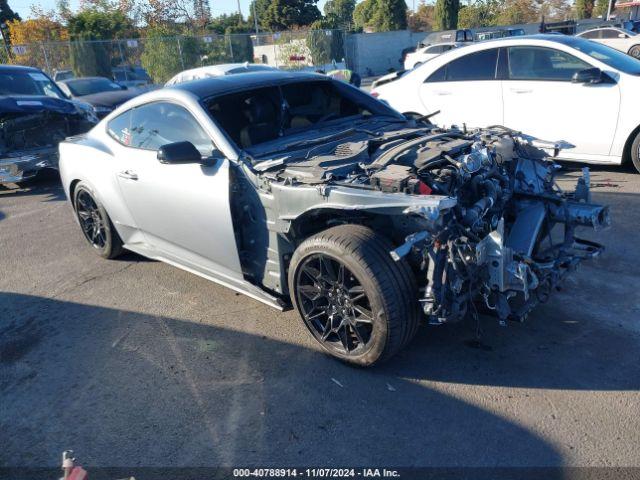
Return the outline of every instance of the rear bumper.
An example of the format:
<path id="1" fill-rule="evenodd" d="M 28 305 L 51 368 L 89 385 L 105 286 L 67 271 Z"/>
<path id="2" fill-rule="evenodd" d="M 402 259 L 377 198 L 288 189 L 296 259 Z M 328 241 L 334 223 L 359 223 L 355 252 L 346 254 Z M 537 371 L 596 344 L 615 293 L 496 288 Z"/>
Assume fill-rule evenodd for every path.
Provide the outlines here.
<path id="1" fill-rule="evenodd" d="M 13 152 L 8 156 L 0 156 L 0 184 L 5 183 L 12 183 L 19 182 L 34 177 L 38 172 L 44 168 L 58 168 L 58 153 L 57 148 L 49 148 L 45 149 L 39 149 L 31 151 Z"/>

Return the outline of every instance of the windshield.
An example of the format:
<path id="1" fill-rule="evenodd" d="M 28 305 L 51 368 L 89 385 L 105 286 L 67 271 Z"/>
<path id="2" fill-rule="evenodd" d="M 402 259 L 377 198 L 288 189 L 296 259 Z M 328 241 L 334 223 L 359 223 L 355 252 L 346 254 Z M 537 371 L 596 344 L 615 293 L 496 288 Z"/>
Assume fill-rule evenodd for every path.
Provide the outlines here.
<path id="1" fill-rule="evenodd" d="M 572 47 L 600 61 L 613 68 L 632 75 L 640 75 L 640 60 L 634 58 L 624 53 L 602 44 L 585 40 L 581 40 L 571 44 Z"/>
<path id="2" fill-rule="evenodd" d="M 0 95 L 23 95 L 46 96 L 62 99 L 66 98 L 62 92 L 47 76 L 40 72 L 35 71 L 31 72 L 0 72 Z"/>
<path id="3" fill-rule="evenodd" d="M 330 125 L 342 125 L 348 119 L 356 120 L 377 117 L 388 117 L 396 121 L 405 120 L 400 114 L 363 92 L 340 82 L 321 80 L 292 82 L 281 85 L 263 87 L 216 97 L 208 101 L 206 105 L 209 114 L 236 144 L 243 149 L 271 141 L 280 139 Z"/>
<path id="4" fill-rule="evenodd" d="M 110 91 L 121 91 L 122 87 L 116 83 L 105 78 L 98 78 L 96 79 L 80 79 L 66 82 L 66 84 L 73 96 L 81 96 Z"/>

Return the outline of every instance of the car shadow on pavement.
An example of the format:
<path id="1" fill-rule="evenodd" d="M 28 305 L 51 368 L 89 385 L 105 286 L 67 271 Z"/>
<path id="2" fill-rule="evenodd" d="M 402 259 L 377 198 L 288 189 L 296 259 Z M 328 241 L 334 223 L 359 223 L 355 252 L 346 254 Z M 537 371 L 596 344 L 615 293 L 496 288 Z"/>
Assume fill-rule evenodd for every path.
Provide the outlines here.
<path id="1" fill-rule="evenodd" d="M 3 407 L 0 411 L 0 429 L 7 440 L 0 454 L 0 466 L 40 467 L 56 465 L 63 449 L 72 449 L 85 465 L 120 467 L 148 466 L 331 465 L 440 466 L 563 466 L 562 457 L 553 445 L 514 421 L 448 394 L 445 390 L 418 385 L 408 377 L 420 371 L 442 379 L 444 364 L 457 354 L 462 360 L 447 367 L 476 373 L 480 363 L 490 381 L 490 372 L 509 362 L 510 358 L 473 358 L 478 355 L 453 345 L 422 345 L 386 367 L 365 370 L 345 366 L 314 349 L 270 339 L 265 336 L 170 318 L 13 293 L 1 293 L 0 298 L 1 325 L 0 393 Z M 469 374 L 451 372 L 449 381 Z M 426 357 L 418 352 L 423 347 L 432 348 Z"/>
<path id="2" fill-rule="evenodd" d="M 58 171 L 49 171 L 45 172 L 41 172 L 34 178 L 17 185 L 9 186 L 0 186 L 0 199 L 5 198 L 12 198 L 35 195 L 41 195 L 45 196 L 42 201 L 47 202 L 64 201 L 66 198 L 60 180 Z"/>

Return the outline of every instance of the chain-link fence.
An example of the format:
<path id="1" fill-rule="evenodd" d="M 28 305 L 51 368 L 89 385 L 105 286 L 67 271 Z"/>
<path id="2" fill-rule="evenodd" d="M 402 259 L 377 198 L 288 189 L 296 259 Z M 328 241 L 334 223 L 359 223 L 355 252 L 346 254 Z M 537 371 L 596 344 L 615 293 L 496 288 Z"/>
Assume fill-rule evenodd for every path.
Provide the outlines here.
<path id="1" fill-rule="evenodd" d="M 345 65 L 345 32 L 341 30 L 315 30 L 308 31 L 283 32 L 271 34 L 248 34 L 154 37 L 103 41 L 84 41 L 56 42 L 6 46 L 0 53 L 0 62 L 38 67 L 58 79 L 72 76 L 102 76 L 121 81 L 150 81 L 154 83 L 163 83 L 180 71 L 201 66 L 229 63 L 260 63 L 286 69 L 327 69 Z"/>

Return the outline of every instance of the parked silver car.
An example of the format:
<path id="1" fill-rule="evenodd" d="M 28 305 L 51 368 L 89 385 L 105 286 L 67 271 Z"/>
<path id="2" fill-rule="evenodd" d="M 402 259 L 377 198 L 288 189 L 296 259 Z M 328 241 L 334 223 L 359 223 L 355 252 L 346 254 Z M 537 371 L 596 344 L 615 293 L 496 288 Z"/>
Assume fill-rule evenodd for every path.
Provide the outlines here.
<path id="1" fill-rule="evenodd" d="M 438 325 L 476 315 L 479 303 L 503 321 L 524 318 L 579 261 L 600 254 L 602 246 L 574 237 L 576 227 L 602 228 L 608 224 L 608 208 L 589 202 L 588 177 L 580 180 L 575 192 L 562 193 L 553 182 L 557 167 L 544 151 L 555 152 L 562 145 L 543 143 L 501 127 L 471 132 L 441 130 L 419 119 L 409 120 L 360 90 L 321 75 L 267 72 L 199 80 L 145 94 L 118 108 L 86 135 L 69 139 L 60 145 L 62 181 L 84 235 L 98 254 L 113 259 L 124 248 L 198 274 L 280 309 L 293 305 L 320 346 L 337 358 L 364 366 L 389 358 L 412 339 L 421 320 Z"/>

